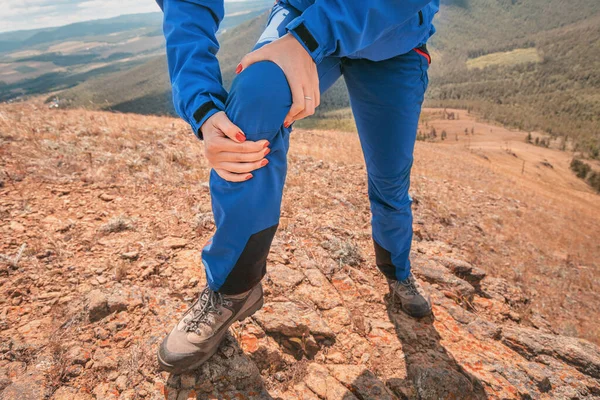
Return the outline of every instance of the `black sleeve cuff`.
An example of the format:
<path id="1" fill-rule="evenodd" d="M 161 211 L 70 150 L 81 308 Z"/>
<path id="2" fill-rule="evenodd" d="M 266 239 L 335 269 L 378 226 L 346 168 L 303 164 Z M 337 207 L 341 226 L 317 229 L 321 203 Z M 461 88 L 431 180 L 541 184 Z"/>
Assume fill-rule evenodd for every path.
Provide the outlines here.
<path id="1" fill-rule="evenodd" d="M 303 22 L 297 26 L 289 30 L 294 32 L 296 37 L 300 40 L 309 51 L 311 54 L 318 49 L 318 43 L 314 37 L 304 24 Z"/>
<path id="2" fill-rule="evenodd" d="M 203 139 L 202 133 L 200 129 L 204 122 L 211 116 L 216 112 L 220 111 L 219 109 L 213 101 L 207 101 L 200 106 L 194 113 L 193 116 L 194 120 L 198 126 L 196 134 L 199 139 Z"/>

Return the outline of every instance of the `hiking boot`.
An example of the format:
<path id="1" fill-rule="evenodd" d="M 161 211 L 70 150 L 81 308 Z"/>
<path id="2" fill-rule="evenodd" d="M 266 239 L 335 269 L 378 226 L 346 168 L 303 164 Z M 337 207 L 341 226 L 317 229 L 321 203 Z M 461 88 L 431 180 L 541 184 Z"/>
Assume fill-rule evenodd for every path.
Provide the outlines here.
<path id="1" fill-rule="evenodd" d="M 430 297 L 416 280 L 414 276 L 411 272 L 408 278 L 404 281 L 390 280 L 388 279 L 390 290 L 394 298 L 398 298 L 400 301 L 402 309 L 409 315 L 416 318 L 420 318 L 430 315 L 432 312 Z"/>
<path id="2" fill-rule="evenodd" d="M 245 319 L 261 308 L 263 304 L 263 296 L 262 287 L 260 283 L 249 291 L 238 295 L 225 295 L 211 290 L 208 286 L 203 289 L 195 303 L 186 311 L 182 318 L 160 345 L 157 356 L 160 367 L 164 370 L 173 373 L 178 374 L 195 369 L 205 362 L 217 351 L 218 347 L 229 327 L 233 322 Z"/>

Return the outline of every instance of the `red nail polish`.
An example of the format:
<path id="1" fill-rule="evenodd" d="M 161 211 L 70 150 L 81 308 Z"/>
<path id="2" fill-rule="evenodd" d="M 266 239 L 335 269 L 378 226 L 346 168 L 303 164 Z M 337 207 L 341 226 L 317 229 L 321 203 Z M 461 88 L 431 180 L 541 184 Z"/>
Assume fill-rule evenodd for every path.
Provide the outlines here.
<path id="1" fill-rule="evenodd" d="M 269 161 L 267 160 L 269 159 L 264 159 L 261 163 L 260 165 L 263 166 L 267 165 Z"/>
<path id="2" fill-rule="evenodd" d="M 242 67 L 241 63 L 239 64 L 238 64 L 236 68 L 235 73 L 238 74 L 241 72 L 243 67 Z"/>
<path id="3" fill-rule="evenodd" d="M 245 135 L 241 132 L 238 132 L 236 135 L 236 139 L 241 142 L 244 142 L 246 139 Z"/>
<path id="4" fill-rule="evenodd" d="M 268 141 L 264 144 L 263 148 L 264 148 L 268 147 L 270 143 Z"/>
<path id="5" fill-rule="evenodd" d="M 254 176 L 250 175 L 247 175 L 245 179 L 246 180 L 248 180 L 252 178 Z"/>
<path id="6" fill-rule="evenodd" d="M 286 121 L 284 121 L 284 127 L 287 128 L 290 126 L 290 123 Z"/>
<path id="7" fill-rule="evenodd" d="M 268 147 L 264 153 L 264 156 L 268 155 L 270 153 L 271 149 L 269 148 Z"/>

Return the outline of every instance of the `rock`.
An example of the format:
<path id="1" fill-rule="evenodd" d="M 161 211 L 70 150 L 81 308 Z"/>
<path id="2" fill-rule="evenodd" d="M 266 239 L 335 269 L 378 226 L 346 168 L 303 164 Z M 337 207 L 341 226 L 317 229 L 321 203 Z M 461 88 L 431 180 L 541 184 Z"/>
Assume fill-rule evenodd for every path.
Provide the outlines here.
<path id="1" fill-rule="evenodd" d="M 143 280 L 148 279 L 151 275 L 156 274 L 158 271 L 159 263 L 158 263 L 154 261 L 150 261 L 150 262 L 145 263 L 142 265 L 143 271 L 139 277 Z"/>
<path id="2" fill-rule="evenodd" d="M 391 393 L 384 383 L 380 380 L 370 371 L 361 366 L 351 365 L 336 365 L 334 366 L 328 366 L 329 373 L 347 387 L 351 388 L 353 393 L 363 400 L 395 400 L 395 396 Z"/>
<path id="3" fill-rule="evenodd" d="M 172 249 L 177 249 L 185 247 L 187 244 L 187 240 L 182 238 L 174 237 L 167 237 L 161 241 L 161 245 L 164 247 Z"/>
<path id="4" fill-rule="evenodd" d="M 481 282 L 481 289 L 483 293 L 491 298 L 504 302 L 512 306 L 517 306 L 526 304 L 530 301 L 523 291 L 518 287 L 510 283 L 506 280 L 502 278 L 488 277 Z"/>
<path id="5" fill-rule="evenodd" d="M 96 386 L 93 390 L 93 395 L 94 393 L 96 399 L 111 400 L 117 400 L 119 397 L 119 393 L 113 383 L 102 382 Z"/>
<path id="6" fill-rule="evenodd" d="M 459 398 L 462 400 L 475 400 L 480 398 L 474 391 L 473 385 L 467 377 L 461 373 L 453 369 L 448 368 L 424 367 L 417 365 L 413 365 L 409 367 L 409 376 L 412 380 L 419 399 L 446 399 Z"/>
<path id="7" fill-rule="evenodd" d="M 128 383 L 128 379 L 127 376 L 123 375 L 119 375 L 115 381 L 115 384 L 117 387 L 121 392 L 125 390 L 129 387 Z"/>
<path id="8" fill-rule="evenodd" d="M 320 310 L 328 310 L 336 307 L 342 305 L 342 299 L 334 287 L 320 270 L 316 269 L 309 269 L 304 272 L 310 284 L 302 284 L 296 289 L 295 293 L 298 298 L 307 299 L 314 303 Z"/>
<path id="9" fill-rule="evenodd" d="M 585 340 L 571 337 L 561 336 L 548 333 L 544 333 L 534 329 L 515 326 L 513 327 L 505 327 L 502 331 L 502 342 L 528 359 L 534 359 L 540 355 L 547 355 L 561 360 L 572 366 L 581 372 L 594 378 L 600 379 L 600 348 L 597 346 Z"/>
<path id="10" fill-rule="evenodd" d="M 324 310 L 323 313 L 324 318 L 326 318 L 328 325 L 335 333 L 339 333 L 345 330 L 348 326 L 352 324 L 352 319 L 351 314 L 347 308 L 339 306 L 334 308 L 330 310 Z"/>
<path id="11" fill-rule="evenodd" d="M 80 346 L 73 346 L 68 349 L 65 355 L 66 360 L 69 360 L 72 364 L 76 364 L 85 365 L 91 358 L 91 354 L 89 351 L 85 350 Z"/>
<path id="12" fill-rule="evenodd" d="M 128 302 L 125 297 L 117 292 L 107 294 L 98 289 L 94 289 L 87 294 L 87 307 L 90 322 L 95 322 L 105 317 L 110 314 L 128 309 Z"/>
<path id="13" fill-rule="evenodd" d="M 124 259 L 134 261 L 138 259 L 139 257 L 139 252 L 137 251 L 132 251 L 124 253 L 121 254 L 121 258 Z"/>
<path id="14" fill-rule="evenodd" d="M 305 385 L 309 388 L 321 398 L 327 400 L 341 399 L 346 400 L 358 400 L 357 397 L 336 379 L 329 374 L 328 370 L 324 367 L 315 363 L 311 363 L 308 367 L 308 374 L 305 380 Z"/>
<path id="15" fill-rule="evenodd" d="M 319 397 L 302 382 L 301 382 L 294 385 L 292 389 L 282 394 L 281 399 L 288 399 L 309 400 L 319 400 Z"/>
<path id="16" fill-rule="evenodd" d="M 290 289 L 298 285 L 306 277 L 300 272 L 292 269 L 284 265 L 280 264 L 276 264 L 268 268 L 267 277 L 276 285 L 288 289 Z"/>
<path id="17" fill-rule="evenodd" d="M 110 202 L 114 200 L 116 197 L 117 196 L 110 195 L 106 193 L 101 193 L 98 197 L 102 200 L 106 202 Z"/>
<path id="18" fill-rule="evenodd" d="M 115 353 L 115 349 L 102 348 L 98 348 L 94 353 L 93 357 L 94 365 L 94 369 L 102 369 L 111 371 L 116 369 L 118 367 L 118 363 L 119 357 Z"/>
<path id="19" fill-rule="evenodd" d="M 300 338 L 304 335 L 310 334 L 330 338 L 336 336 L 322 318 L 313 310 L 300 308 L 298 304 L 291 302 L 274 302 L 267 304 L 253 316 L 254 318 L 266 332 L 274 333 L 278 333 L 288 337 L 296 337 Z"/>
<path id="20" fill-rule="evenodd" d="M 475 293 L 475 289 L 471 284 L 464 280 L 457 277 L 453 274 L 449 272 L 447 268 L 430 260 L 424 262 L 420 259 L 421 262 L 415 262 L 415 270 L 414 272 L 416 276 L 428 282 L 437 284 L 444 288 L 454 291 L 456 293 L 461 297 L 471 301 Z"/>
<path id="21" fill-rule="evenodd" d="M 346 301 L 350 303 L 354 303 L 360 299 L 360 294 L 356 284 L 346 273 L 342 272 L 337 272 L 332 276 L 331 281 L 332 284 L 335 288 L 344 301 Z"/>
<path id="22" fill-rule="evenodd" d="M 39 400 L 45 398 L 44 377 L 41 375 L 27 373 L 16 380 L 6 387 L 0 394 L 0 400 Z"/>
<path id="23" fill-rule="evenodd" d="M 27 323 L 21 326 L 17 329 L 19 333 L 25 336 L 36 337 L 42 335 L 46 332 L 45 330 L 51 325 L 52 320 L 49 316 L 44 318 L 30 321 Z"/>
<path id="24" fill-rule="evenodd" d="M 14 221 L 11 221 L 9 225 L 10 229 L 14 231 L 14 232 L 21 233 L 25 231 L 25 227 L 20 223 L 13 220 Z"/>
<path id="25" fill-rule="evenodd" d="M 80 391 L 72 387 L 66 386 L 62 386 L 57 389 L 54 393 L 52 400 L 93 400 L 91 394 Z"/>
<path id="26" fill-rule="evenodd" d="M 122 296 L 118 294 L 112 294 L 107 297 L 107 304 L 109 312 L 109 313 L 113 313 L 126 310 L 128 307 L 128 303 L 127 299 Z"/>
<path id="27" fill-rule="evenodd" d="M 447 268 L 455 275 L 460 278 L 465 280 L 473 284 L 477 283 L 487 276 L 486 272 L 479 268 L 475 267 L 468 263 L 464 261 L 446 257 L 434 257 L 434 261 L 435 260 Z"/>
<path id="28" fill-rule="evenodd" d="M 103 318 L 109 314 L 108 301 L 107 296 L 101 291 L 96 289 L 89 292 L 87 296 L 87 309 L 89 314 L 89 318 L 90 322 L 94 322 L 99 320 Z"/>

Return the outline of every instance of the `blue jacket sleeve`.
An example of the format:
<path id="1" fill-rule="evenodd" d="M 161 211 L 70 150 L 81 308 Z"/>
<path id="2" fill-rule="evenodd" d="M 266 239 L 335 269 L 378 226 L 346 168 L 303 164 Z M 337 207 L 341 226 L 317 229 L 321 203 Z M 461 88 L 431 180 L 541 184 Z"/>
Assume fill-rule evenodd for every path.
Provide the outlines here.
<path id="1" fill-rule="evenodd" d="M 341 57 L 350 55 L 369 46 L 386 33 L 416 16 L 418 12 L 433 0 L 316 0 L 310 7 L 286 26 L 287 30 L 302 43 L 317 64 L 324 58 L 331 55 Z"/>
<path id="2" fill-rule="evenodd" d="M 163 29 L 166 40 L 166 49 L 169 73 L 172 86 L 174 107 L 178 114 L 191 125 L 194 132 L 201 139 L 200 127 L 210 116 L 224 108 L 227 93 L 223 87 L 220 69 L 216 56 L 219 46 L 215 36 L 219 25 L 224 16 L 224 7 L 223 0 L 156 0 L 164 14 Z"/>

